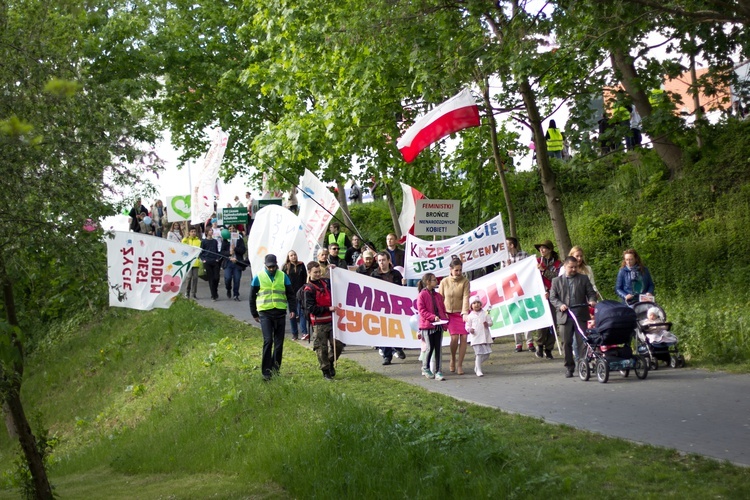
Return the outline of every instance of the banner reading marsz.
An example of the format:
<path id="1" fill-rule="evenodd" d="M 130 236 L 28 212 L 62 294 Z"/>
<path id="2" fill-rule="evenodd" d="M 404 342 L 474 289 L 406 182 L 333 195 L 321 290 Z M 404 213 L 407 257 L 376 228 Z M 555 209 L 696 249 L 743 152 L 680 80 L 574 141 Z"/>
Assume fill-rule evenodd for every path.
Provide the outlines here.
<path id="1" fill-rule="evenodd" d="M 147 310 L 158 308 L 169 308 L 179 293 L 183 281 L 193 262 L 201 252 L 200 248 L 173 242 L 153 236 L 130 232 L 115 231 L 112 238 L 107 239 L 107 251 L 109 294 L 109 306 Z"/>
<path id="2" fill-rule="evenodd" d="M 264 257 L 270 253 L 276 255 L 279 267 L 283 266 L 289 251 L 295 249 L 303 263 L 301 252 L 308 247 L 300 219 L 292 212 L 277 205 L 268 205 L 258 211 L 247 241 L 248 257 L 253 275 L 264 269 Z"/>
<path id="3" fill-rule="evenodd" d="M 489 312 L 494 324 L 490 327 L 491 335 L 494 337 L 535 330 L 553 325 L 553 319 L 549 304 L 545 297 L 544 285 L 536 264 L 536 259 L 527 258 L 493 273 L 471 281 L 471 295 L 477 295 L 481 298 L 483 306 L 486 310 L 488 303 L 491 307 Z"/>
<path id="4" fill-rule="evenodd" d="M 481 268 L 507 259 L 507 253 L 504 229 L 500 215 L 477 227 L 472 232 L 452 238 L 439 241 L 426 241 L 412 235 L 408 235 L 406 240 L 405 279 L 418 279 L 429 271 L 438 276 L 448 276 L 450 271 L 450 262 L 455 257 L 463 261 L 463 272 Z"/>
<path id="5" fill-rule="evenodd" d="M 417 337 L 418 331 L 412 329 L 411 319 L 417 312 L 416 308 L 417 288 L 400 286 L 378 279 L 339 268 L 331 270 L 332 302 L 336 307 L 333 327 L 336 338 L 348 345 L 357 345 L 383 347 L 420 348 L 420 341 Z"/>

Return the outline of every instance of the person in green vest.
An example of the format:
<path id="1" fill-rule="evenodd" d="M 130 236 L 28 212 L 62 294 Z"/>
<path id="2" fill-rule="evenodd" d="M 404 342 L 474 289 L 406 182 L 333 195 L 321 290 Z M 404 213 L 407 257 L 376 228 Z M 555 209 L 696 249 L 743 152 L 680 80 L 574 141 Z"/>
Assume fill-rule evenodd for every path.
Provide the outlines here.
<path id="1" fill-rule="evenodd" d="M 340 231 L 340 224 L 337 222 L 332 222 L 329 226 L 329 230 L 330 232 L 327 236 L 324 243 L 324 248 L 328 248 L 329 244 L 337 243 L 340 249 L 343 249 L 343 253 L 345 254 L 346 250 L 352 246 L 349 237 L 345 233 Z"/>
<path id="2" fill-rule="evenodd" d="M 256 322 L 260 323 L 263 339 L 261 370 L 264 381 L 268 381 L 273 375 L 277 375 L 280 369 L 282 358 L 287 309 L 289 313 L 289 318 L 294 319 L 296 315 L 296 299 L 289 277 L 278 269 L 277 257 L 273 254 L 267 254 L 264 261 L 265 269 L 259 272 L 254 276 L 251 286 L 249 305 L 252 317 Z"/>
<path id="3" fill-rule="evenodd" d="M 192 298 L 197 300 L 197 288 L 199 271 L 201 266 L 201 262 L 199 258 L 196 258 L 193 263 L 190 269 L 187 273 L 186 296 L 189 299 L 192 293 Z M 201 247 L 201 240 L 198 236 L 198 230 L 196 226 L 191 226 L 189 230 L 189 235 L 182 240 L 182 243 L 196 247 Z"/>
<path id="4" fill-rule="evenodd" d="M 562 155 L 564 143 L 564 137 L 561 131 L 557 127 L 555 120 L 550 120 L 548 130 L 545 135 L 548 154 L 549 157 L 562 159 L 564 155 Z"/>

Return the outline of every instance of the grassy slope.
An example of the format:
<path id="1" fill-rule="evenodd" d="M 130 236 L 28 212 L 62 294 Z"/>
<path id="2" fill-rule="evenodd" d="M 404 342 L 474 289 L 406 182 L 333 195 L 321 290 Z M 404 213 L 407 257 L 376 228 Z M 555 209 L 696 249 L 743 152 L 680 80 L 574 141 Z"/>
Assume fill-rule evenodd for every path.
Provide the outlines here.
<path id="1" fill-rule="evenodd" d="M 112 309 L 88 327 L 59 335 L 30 359 L 23 395 L 28 408 L 42 413 L 44 424 L 61 440 L 54 452 L 51 477 L 61 498 L 312 498 L 381 498 L 385 495 L 422 498 L 531 497 L 557 496 L 572 497 L 644 495 L 729 498 L 750 496 L 750 470 L 647 446 L 636 445 L 461 402 L 367 372 L 342 357 L 339 380 L 332 384 L 320 378 L 313 353 L 291 342 L 286 345 L 282 377 L 264 384 L 258 372 L 260 341 L 258 330 L 182 299 L 169 310 L 144 313 Z M 0 470 L 9 470 L 14 449 L 2 432 Z M 0 496 L 15 498 L 15 491 L 3 490 Z"/>

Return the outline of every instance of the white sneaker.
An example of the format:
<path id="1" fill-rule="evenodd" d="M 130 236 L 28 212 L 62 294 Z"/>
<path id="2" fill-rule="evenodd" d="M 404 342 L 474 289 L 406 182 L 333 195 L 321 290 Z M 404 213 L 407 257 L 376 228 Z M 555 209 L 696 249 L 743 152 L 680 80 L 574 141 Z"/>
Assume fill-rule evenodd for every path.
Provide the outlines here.
<path id="1" fill-rule="evenodd" d="M 435 374 L 435 380 L 442 381 L 446 380 L 445 379 L 440 371 Z"/>
<path id="2" fill-rule="evenodd" d="M 424 376 L 428 379 L 434 379 L 435 377 L 435 375 L 428 369 L 423 369 L 422 372 L 423 376 Z"/>
<path id="3" fill-rule="evenodd" d="M 481 370 L 477 370 L 476 373 L 477 376 L 479 377 L 483 377 L 483 372 Z"/>

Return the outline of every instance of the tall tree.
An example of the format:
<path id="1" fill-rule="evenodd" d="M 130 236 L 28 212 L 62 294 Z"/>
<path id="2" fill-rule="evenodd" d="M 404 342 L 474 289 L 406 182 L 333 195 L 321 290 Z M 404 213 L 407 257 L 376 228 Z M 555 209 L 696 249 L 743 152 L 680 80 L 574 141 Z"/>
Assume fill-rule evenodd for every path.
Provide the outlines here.
<path id="1" fill-rule="evenodd" d="M 122 197 L 122 187 L 141 182 L 140 173 L 152 167 L 152 159 L 138 146 L 156 139 L 138 102 L 152 81 L 145 76 L 139 83 L 132 67 L 125 71 L 123 59 L 102 49 L 115 32 L 123 36 L 122 27 L 112 28 L 129 15 L 128 8 L 114 2 L 27 0 L 0 3 L 0 205 L 0 289 L 3 318 L 0 322 L 0 394 L 12 433 L 17 436 L 32 478 L 36 498 L 53 498 L 44 466 L 44 453 L 28 422 L 21 395 L 25 350 L 50 322 L 61 319 L 92 301 L 100 304 L 107 297 L 101 234 L 89 234 L 82 230 L 83 222 L 119 212 L 110 200 Z"/>

